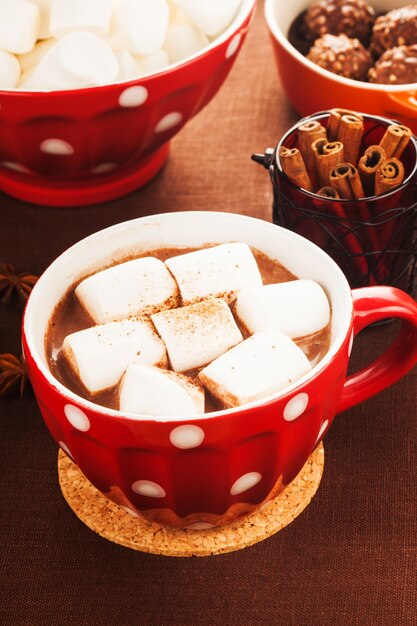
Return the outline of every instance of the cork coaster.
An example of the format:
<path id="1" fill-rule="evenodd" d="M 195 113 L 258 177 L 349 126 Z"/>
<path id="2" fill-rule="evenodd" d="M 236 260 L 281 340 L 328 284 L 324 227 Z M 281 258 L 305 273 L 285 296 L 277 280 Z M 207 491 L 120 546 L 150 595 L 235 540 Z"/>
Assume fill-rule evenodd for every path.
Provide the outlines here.
<path id="1" fill-rule="evenodd" d="M 322 476 L 324 464 L 324 449 L 321 443 L 312 454 L 295 480 L 277 497 L 247 516 L 220 528 L 198 530 L 171 528 L 135 517 L 116 504 L 110 501 L 89 482 L 75 464 L 60 449 L 58 457 L 59 484 L 66 501 L 74 512 L 90 529 L 109 540 L 135 550 L 161 555 L 182 557 L 215 555 L 242 549 L 265 539 L 276 533 L 292 522 L 307 506 L 317 491 Z"/>

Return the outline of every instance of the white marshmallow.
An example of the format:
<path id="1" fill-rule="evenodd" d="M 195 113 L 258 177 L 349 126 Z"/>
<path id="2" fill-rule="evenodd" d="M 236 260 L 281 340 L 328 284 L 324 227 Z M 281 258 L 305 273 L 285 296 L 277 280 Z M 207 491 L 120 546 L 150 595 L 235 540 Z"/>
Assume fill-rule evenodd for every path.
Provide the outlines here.
<path id="1" fill-rule="evenodd" d="M 235 299 L 238 292 L 244 288 L 262 286 L 262 278 L 255 259 L 248 245 L 244 243 L 231 243 L 216 246 L 174 257 L 168 258 L 165 262 L 178 284 L 184 306 L 209 297 L 221 297 L 230 303 Z"/>
<path id="2" fill-rule="evenodd" d="M 172 64 L 176 62 L 191 56 L 207 46 L 209 42 L 205 34 L 192 23 L 183 23 L 175 24 L 169 24 L 164 45 Z"/>
<path id="3" fill-rule="evenodd" d="M 5 51 L 0 50 L 0 88 L 3 89 L 15 88 L 18 84 L 21 73 L 21 68 L 19 62 L 15 56 Z"/>
<path id="4" fill-rule="evenodd" d="M 43 57 L 25 83 L 25 88 L 45 90 L 73 89 L 110 83 L 116 79 L 118 71 L 118 64 L 113 52 L 107 43 L 98 37 L 86 32 L 74 32 L 57 41 Z"/>
<path id="5" fill-rule="evenodd" d="M 38 7 L 35 3 L 24 0 L 1 0 L 0 5 L 0 48 L 10 53 L 21 54 L 28 52 L 32 50 L 39 35 L 40 21 L 40 11 Z"/>
<path id="6" fill-rule="evenodd" d="M 63 344 L 63 354 L 69 364 L 86 389 L 92 395 L 116 385 L 129 365 L 133 363 L 141 363 L 166 367 L 167 363 L 165 346 L 154 330 L 150 322 L 141 320 L 122 320 L 124 321 L 100 325 L 76 332 L 66 337 Z"/>
<path id="7" fill-rule="evenodd" d="M 75 294 L 85 308 L 96 323 L 104 323 L 134 316 L 147 315 L 165 309 L 179 307 L 179 298 L 177 285 L 165 266 L 163 262 L 153 257 L 144 257 L 119 264 L 99 272 L 82 281 L 75 290 Z"/>
<path id="8" fill-rule="evenodd" d="M 113 6 L 112 0 L 52 0 L 50 16 L 50 31 L 53 36 L 59 38 L 75 31 L 87 31 L 98 36 L 104 36 L 109 30 Z"/>
<path id="9" fill-rule="evenodd" d="M 142 57 L 136 57 L 137 59 L 139 69 L 139 73 L 138 75 L 142 76 L 148 74 L 155 73 L 159 71 L 164 69 L 169 66 L 170 62 L 167 52 L 162 49 L 150 55 Z"/>
<path id="10" fill-rule="evenodd" d="M 39 41 L 31 51 L 18 57 L 21 67 L 23 73 L 27 72 L 35 68 L 36 66 L 57 41 L 56 39 L 51 38 Z"/>
<path id="11" fill-rule="evenodd" d="M 197 304 L 158 313 L 152 316 L 152 320 L 156 328 L 166 345 L 172 369 L 179 372 L 189 371 L 206 365 L 242 340 L 242 336 L 226 303 L 221 299 L 209 299 Z"/>
<path id="12" fill-rule="evenodd" d="M 128 49 L 134 54 L 147 56 L 154 53 L 162 48 L 169 20 L 169 8 L 166 0 L 121 0 L 114 6 L 113 15 L 109 35 L 112 47 L 117 49 L 121 46 Z"/>
<path id="13" fill-rule="evenodd" d="M 40 25 L 38 37 L 40 39 L 47 39 L 51 37 L 50 26 L 50 19 L 51 5 L 53 0 L 31 0 L 39 7 L 40 11 Z"/>
<path id="14" fill-rule="evenodd" d="M 184 417 L 204 413 L 204 390 L 199 382 L 195 382 L 189 377 L 169 371 L 150 366 L 134 364 L 128 367 L 120 385 L 119 398 L 119 407 L 121 411 L 149 416 L 167 416 Z"/>
<path id="15" fill-rule="evenodd" d="M 227 28 L 235 15 L 242 0 L 175 0 L 175 4 L 207 35 L 212 36 L 216 35 Z"/>
<path id="16" fill-rule="evenodd" d="M 115 51 L 115 56 L 118 62 L 119 69 L 117 77 L 117 80 L 122 81 L 130 80 L 139 76 L 140 72 L 138 59 L 127 49 Z"/>
<path id="17" fill-rule="evenodd" d="M 216 359 L 199 373 L 200 380 L 210 393 L 221 402 L 225 408 L 239 406 L 264 398 L 284 389 L 310 371 L 311 365 L 301 349 L 290 339 L 285 335 L 275 330 L 267 330 L 255 334 Z"/>
<path id="18" fill-rule="evenodd" d="M 234 311 L 237 317 L 251 334 L 268 328 L 272 328 L 280 331 L 291 338 L 298 338 L 315 333 L 325 328 L 330 323 L 330 306 L 326 294 L 319 284 L 311 280 L 302 279 L 283 283 L 272 284 L 257 288 L 244 289 L 238 295 Z"/>
<path id="19" fill-rule="evenodd" d="M 24 90 L 31 90 L 29 80 L 33 72 L 33 70 L 28 70 L 28 71 L 21 73 L 19 81 L 17 85 L 19 89 Z M 26 87 L 27 84 L 29 84 L 29 87 Z"/>

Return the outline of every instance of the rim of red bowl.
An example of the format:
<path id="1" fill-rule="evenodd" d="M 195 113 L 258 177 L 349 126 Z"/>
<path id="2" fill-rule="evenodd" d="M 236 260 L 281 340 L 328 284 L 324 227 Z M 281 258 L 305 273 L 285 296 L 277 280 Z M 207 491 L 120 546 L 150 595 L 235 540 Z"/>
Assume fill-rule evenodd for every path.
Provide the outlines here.
<path id="1" fill-rule="evenodd" d="M 312 62 L 300 53 L 289 41 L 287 37 L 282 31 L 275 17 L 274 9 L 276 0 L 265 0 L 264 10 L 265 20 L 270 31 L 273 36 L 289 53 L 310 70 L 315 72 L 326 78 L 342 84 L 347 85 L 356 89 L 368 89 L 374 91 L 381 91 L 398 92 L 411 91 L 417 89 L 417 82 L 400 85 L 378 84 L 364 82 L 343 77 L 322 68 Z"/>
<path id="2" fill-rule="evenodd" d="M 0 96 L 6 94 L 11 94 L 15 95 L 24 94 L 25 96 L 43 94 L 70 94 L 89 91 L 94 92 L 113 88 L 113 87 L 134 84 L 151 79 L 155 77 L 173 72 L 179 68 L 191 64 L 197 59 L 208 55 L 211 51 L 225 43 L 229 37 L 237 32 L 255 8 L 257 0 L 242 0 L 234 19 L 227 29 L 207 46 L 195 54 L 175 63 L 169 65 L 159 71 L 150 73 L 128 80 L 117 81 L 107 84 L 95 86 L 82 87 L 74 89 L 44 90 L 25 90 L 18 88 L 0 89 Z"/>
<path id="3" fill-rule="evenodd" d="M 297 392 L 298 388 L 310 383 L 332 362 L 343 347 L 350 340 L 353 315 L 353 304 L 350 287 L 346 278 L 339 266 L 320 248 L 312 242 L 297 234 L 273 223 L 268 223 L 270 227 L 281 230 L 283 236 L 289 239 L 303 239 L 304 245 L 314 249 L 317 256 L 326 257 L 326 261 L 333 272 L 338 274 L 338 281 L 345 294 L 346 317 L 332 340 L 328 351 L 321 360 L 306 374 L 287 387 L 264 398 L 240 406 L 189 416 L 150 416 L 112 409 L 96 403 L 81 396 L 72 391 L 57 379 L 52 373 L 47 364 L 39 354 L 35 345 L 33 321 L 29 322 L 28 315 L 31 311 L 34 296 L 40 287 L 44 277 L 55 265 L 59 265 L 63 257 L 75 249 L 86 245 L 100 234 L 123 231 L 128 225 L 139 220 L 153 220 L 165 215 L 175 216 L 182 215 L 186 216 L 188 212 L 175 212 L 177 213 L 153 215 L 115 224 L 92 234 L 80 240 L 68 248 L 52 262 L 41 276 L 29 299 L 24 312 L 22 323 L 23 340 L 26 344 L 30 356 L 40 374 L 47 384 L 51 386 L 64 398 L 86 409 L 110 418 L 118 418 L 136 421 L 156 422 L 160 423 L 181 422 L 187 423 L 197 421 L 214 419 L 247 412 L 271 405 Z M 236 214 L 237 219 L 248 221 L 264 221 L 257 218 Z M 210 211 L 210 215 L 217 216 L 221 220 L 223 216 L 229 216 L 233 214 L 216 211 Z M 205 210 L 192 212 L 201 216 L 206 214 Z"/>

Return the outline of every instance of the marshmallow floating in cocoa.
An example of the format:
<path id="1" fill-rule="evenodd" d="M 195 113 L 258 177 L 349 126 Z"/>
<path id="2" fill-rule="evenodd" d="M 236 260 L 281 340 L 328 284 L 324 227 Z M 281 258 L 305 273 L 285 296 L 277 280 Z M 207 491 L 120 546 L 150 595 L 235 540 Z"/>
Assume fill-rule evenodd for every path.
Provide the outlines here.
<path id="1" fill-rule="evenodd" d="M 323 289 L 317 282 L 306 279 L 301 279 L 288 282 L 272 284 L 261 287 L 242 290 L 239 294 L 235 306 L 235 313 L 237 317 L 250 333 L 254 333 L 271 328 L 279 331 L 292 338 L 303 337 L 317 332 L 325 328 L 330 323 L 330 306 L 326 295 Z"/>
<path id="2" fill-rule="evenodd" d="M 226 302 L 222 299 L 213 298 L 192 305 L 165 311 L 152 315 L 151 318 L 159 334 L 166 345 L 172 369 L 178 372 L 193 370 L 206 365 L 242 340 L 242 335 Z"/>
<path id="3" fill-rule="evenodd" d="M 75 295 L 95 322 L 100 324 L 140 315 L 148 315 L 167 308 L 176 308 L 179 304 L 179 298 L 177 285 L 162 261 L 153 257 L 144 257 L 122 263 L 101 271 L 87 278 L 80 283 L 75 290 Z"/>
<path id="4" fill-rule="evenodd" d="M 25 0 L 1 0 L 0 5 L 0 49 L 16 54 L 22 54 L 32 50 L 39 35 L 41 14 L 39 8 L 36 3 Z"/>
<path id="5" fill-rule="evenodd" d="M 78 31 L 69 34 L 56 42 L 47 52 L 22 85 L 22 87 L 29 90 L 72 89 L 109 83 L 116 79 L 118 71 L 118 63 L 112 50 L 104 40 L 90 33 Z"/>
<path id="6" fill-rule="evenodd" d="M 248 245 L 244 243 L 231 243 L 216 246 L 170 258 L 165 262 L 168 268 L 178 283 L 183 304 L 188 305 L 202 300 L 206 298 L 223 298 L 229 303 L 235 299 L 238 292 L 244 288 L 262 285 L 262 278 L 254 256 Z"/>
<path id="7" fill-rule="evenodd" d="M 96 394 L 117 384 L 128 366 L 133 363 L 140 363 L 165 367 L 167 363 L 166 348 L 149 321 L 137 320 L 124 320 L 96 326 L 70 334 L 64 340 L 62 351 L 64 357 L 76 376 L 91 395 Z"/>
<path id="8" fill-rule="evenodd" d="M 242 0 L 175 0 L 175 4 L 208 36 L 213 36 L 217 35 L 229 25 L 235 15 Z"/>
<path id="9" fill-rule="evenodd" d="M 124 412 L 134 413 L 149 416 L 169 416 L 184 417 L 204 413 L 204 391 L 201 385 L 187 376 L 167 370 L 145 365 L 133 364 L 128 367 L 121 381 L 119 392 L 119 409 Z"/>
<path id="10" fill-rule="evenodd" d="M 208 391 L 226 408 L 238 406 L 261 399 L 280 391 L 306 374 L 311 370 L 311 366 L 307 358 L 299 347 L 287 336 L 276 330 L 270 329 L 256 333 L 215 360 L 199 373 L 199 378 Z"/>
<path id="11" fill-rule="evenodd" d="M 113 6 L 113 0 L 52 0 L 50 12 L 50 31 L 52 36 L 58 38 L 62 37 L 74 31 L 87 31 L 93 34 L 100 36 L 106 35 L 109 30 Z"/>

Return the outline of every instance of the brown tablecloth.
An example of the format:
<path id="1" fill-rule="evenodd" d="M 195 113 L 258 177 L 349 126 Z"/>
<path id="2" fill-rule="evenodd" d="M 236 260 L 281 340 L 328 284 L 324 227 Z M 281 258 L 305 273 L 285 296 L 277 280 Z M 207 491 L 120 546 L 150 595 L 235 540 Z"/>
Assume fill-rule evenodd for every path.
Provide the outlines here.
<path id="1" fill-rule="evenodd" d="M 114 624 L 119 625 L 256 625 L 317 626 L 417 624 L 417 433 L 416 408 L 417 370 L 373 399 L 337 417 L 325 440 L 325 473 L 318 493 L 304 513 L 279 534 L 243 551 L 202 559 L 171 558 L 142 554 L 111 543 L 94 534 L 78 520 L 62 498 L 57 479 L 57 449 L 42 420 L 33 395 L 28 390 L 23 399 L 0 399 L 1 514 L 0 519 L 2 590 L 0 621 L 5 624 L 52 625 Z M 250 154 L 273 144 L 297 118 L 279 85 L 261 7 L 245 45 L 228 80 L 214 101 L 172 141 L 171 158 L 162 173 L 145 188 L 116 202 L 87 209 L 60 209 L 35 207 L 0 195 L 0 260 L 39 274 L 63 250 L 84 236 L 117 222 L 151 213 L 192 209 L 227 210 L 271 220 L 271 190 L 266 172 L 250 161 Z M 392 324 L 366 331 L 355 343 L 352 366 L 357 368 L 376 355 L 393 336 L 396 326 Z M 18 307 L 0 303 L 0 353 L 20 351 L 19 327 L 21 312 Z"/>

